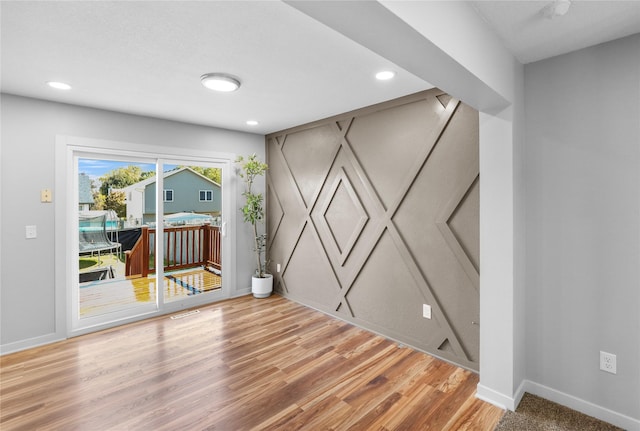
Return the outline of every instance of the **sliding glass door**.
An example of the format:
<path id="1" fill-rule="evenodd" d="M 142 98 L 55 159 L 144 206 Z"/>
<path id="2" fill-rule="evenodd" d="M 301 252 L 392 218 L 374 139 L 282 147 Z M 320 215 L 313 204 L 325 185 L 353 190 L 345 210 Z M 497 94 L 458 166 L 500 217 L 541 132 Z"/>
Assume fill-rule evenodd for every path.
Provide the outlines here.
<path id="1" fill-rule="evenodd" d="M 73 285 L 71 298 L 72 330 L 79 330 L 185 308 L 224 298 L 222 250 L 224 229 L 222 182 L 224 163 L 150 157 L 129 152 L 125 155 L 115 152 L 77 151 L 73 154 L 75 209 L 69 216 L 73 235 L 72 244 L 77 261 L 72 275 Z"/>

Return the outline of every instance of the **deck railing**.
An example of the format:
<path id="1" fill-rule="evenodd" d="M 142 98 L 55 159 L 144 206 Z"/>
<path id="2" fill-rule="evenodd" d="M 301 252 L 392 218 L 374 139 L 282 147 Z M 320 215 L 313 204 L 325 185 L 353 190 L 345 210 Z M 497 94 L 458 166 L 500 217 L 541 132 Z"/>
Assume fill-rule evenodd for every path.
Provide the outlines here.
<path id="1" fill-rule="evenodd" d="M 164 248 L 163 252 L 164 270 L 169 271 L 205 265 L 221 270 L 221 240 L 219 227 L 207 225 L 193 226 L 164 227 Z M 155 272 L 155 251 L 156 229 L 143 226 L 140 237 L 132 249 L 125 252 L 125 276 L 131 276 L 139 275 L 143 277 Z"/>

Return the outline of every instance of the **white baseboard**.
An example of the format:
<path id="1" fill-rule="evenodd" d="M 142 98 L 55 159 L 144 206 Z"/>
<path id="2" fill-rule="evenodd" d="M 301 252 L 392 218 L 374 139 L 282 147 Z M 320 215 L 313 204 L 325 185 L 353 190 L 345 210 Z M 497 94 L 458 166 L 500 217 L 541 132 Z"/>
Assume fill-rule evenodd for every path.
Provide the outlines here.
<path id="1" fill-rule="evenodd" d="M 0 356 L 3 355 L 13 353 L 24 350 L 64 340 L 67 338 L 57 334 L 53 333 L 28 339 L 22 340 L 16 342 L 0 345 Z"/>
<path id="2" fill-rule="evenodd" d="M 476 398 L 489 403 L 498 407 L 504 410 L 515 410 L 516 405 L 514 399 L 478 383 L 476 393 Z"/>
<path id="3" fill-rule="evenodd" d="M 129 319 L 119 320 L 116 325 L 107 323 L 98 327 L 85 328 L 84 330 L 72 331 L 69 333 L 69 337 L 54 333 L 0 345 L 0 356 L 49 344 L 65 340 L 69 338 L 88 333 L 96 332 L 100 330 L 107 329 L 114 326 L 120 326 L 126 324 L 135 322 L 144 319 L 159 316 L 161 314 L 154 314 L 156 315 L 143 317 L 135 316 Z M 232 297 L 237 297 L 251 294 L 251 286 L 243 289 L 239 289 L 229 298 L 223 298 L 219 300 L 229 299 Z M 177 310 L 167 310 L 164 314 L 171 314 Z M 201 306 L 211 305 L 212 303 L 207 304 L 202 304 Z"/>
<path id="4" fill-rule="evenodd" d="M 526 392 L 530 393 L 570 408 L 622 428 L 628 431 L 640 431 L 640 420 L 633 418 L 570 395 L 531 381 L 525 380 L 521 386 L 523 395 Z"/>
<path id="5" fill-rule="evenodd" d="M 520 403 L 526 391 L 525 388 L 527 384 L 528 380 L 522 380 L 521 384 L 520 384 L 515 393 L 514 396 L 515 403 L 514 404 L 516 408 Z"/>
<path id="6" fill-rule="evenodd" d="M 252 294 L 251 286 L 248 286 L 250 287 L 238 289 L 232 293 L 231 297 L 229 298 L 236 298 L 238 297 L 247 295 Z"/>

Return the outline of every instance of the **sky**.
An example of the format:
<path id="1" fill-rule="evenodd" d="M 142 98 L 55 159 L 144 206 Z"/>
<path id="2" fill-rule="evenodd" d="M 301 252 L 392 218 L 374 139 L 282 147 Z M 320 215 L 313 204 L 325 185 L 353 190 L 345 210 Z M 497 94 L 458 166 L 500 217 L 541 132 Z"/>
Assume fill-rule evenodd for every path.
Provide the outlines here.
<path id="1" fill-rule="evenodd" d="M 143 163 L 131 161 L 126 162 L 101 159 L 90 159 L 80 158 L 78 161 L 78 173 L 84 173 L 94 180 L 98 180 L 99 177 L 111 171 L 121 167 L 132 166 L 139 166 L 142 172 L 151 171 L 155 171 L 155 164 L 151 163 Z M 173 169 L 178 165 L 172 165 L 164 164 L 164 170 L 167 171 Z"/>

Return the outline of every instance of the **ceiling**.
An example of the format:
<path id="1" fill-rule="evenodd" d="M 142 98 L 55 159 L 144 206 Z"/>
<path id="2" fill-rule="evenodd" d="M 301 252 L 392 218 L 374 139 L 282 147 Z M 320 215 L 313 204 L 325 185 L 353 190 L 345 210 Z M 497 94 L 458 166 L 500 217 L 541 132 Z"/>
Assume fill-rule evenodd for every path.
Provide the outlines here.
<path id="1" fill-rule="evenodd" d="M 261 134 L 277 131 L 427 89 L 432 85 L 287 4 L 279 1 L 139 1 L 48 1 L 1 1 L 1 90 L 5 93 Z M 506 46 L 523 64 L 628 35 L 640 32 L 640 2 L 593 1 L 574 1 L 567 16 L 545 19 L 539 11 L 549 2 L 525 1 L 477 1 L 469 3 L 504 42 Z M 234 93 L 213 93 L 200 85 L 200 76 L 211 72 L 225 72 L 240 77 L 243 86 Z M 378 82 L 373 75 L 384 68 L 397 71 L 396 79 Z M 54 90 L 44 84 L 52 79 L 67 82 L 74 87 L 69 91 Z M 260 122 L 256 127 L 244 123 L 251 119 Z"/>
<path id="2" fill-rule="evenodd" d="M 541 11 L 552 1 L 474 1 L 470 4 L 498 35 L 505 45 L 521 63 L 526 64 L 634 34 L 640 32 L 640 1 L 605 1 L 573 0 L 566 15 L 547 19 Z"/>

